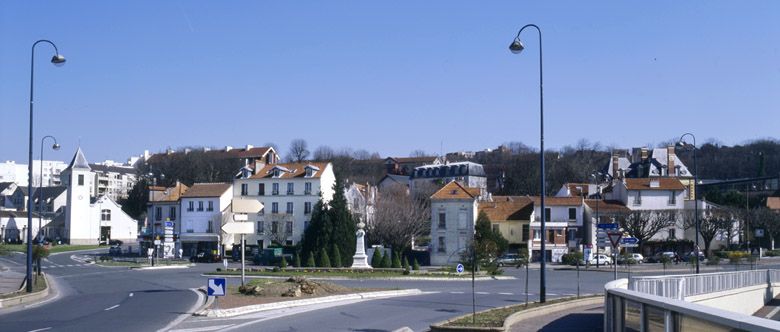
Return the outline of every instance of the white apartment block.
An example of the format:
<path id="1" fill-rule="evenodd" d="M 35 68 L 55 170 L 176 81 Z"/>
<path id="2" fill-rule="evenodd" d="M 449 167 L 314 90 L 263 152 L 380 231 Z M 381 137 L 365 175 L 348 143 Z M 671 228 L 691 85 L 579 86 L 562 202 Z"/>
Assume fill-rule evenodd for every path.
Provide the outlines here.
<path id="1" fill-rule="evenodd" d="M 532 261 L 538 261 L 541 257 L 541 241 L 543 236 L 545 240 L 545 257 L 547 261 L 560 262 L 562 255 L 575 250 L 584 239 L 587 231 L 583 222 L 585 210 L 584 198 L 580 197 L 545 197 L 545 234 L 541 234 L 541 198 L 533 195 L 534 209 L 530 226 L 532 233 L 530 245 Z"/>
<path id="2" fill-rule="evenodd" d="M 133 187 L 138 179 L 135 168 L 129 166 L 107 165 L 101 163 L 99 164 L 90 164 L 89 166 L 95 174 L 95 178 L 92 182 L 93 186 L 90 191 L 92 195 L 105 195 L 115 200 L 127 198 L 129 192 Z"/>
<path id="3" fill-rule="evenodd" d="M 228 212 L 233 196 L 232 183 L 195 183 L 181 195 L 181 215 L 180 222 L 176 223 L 175 232 L 179 234 L 179 246 L 183 251 L 183 256 L 193 256 L 200 252 L 212 252 L 221 249 L 221 228 L 224 215 Z"/>
<path id="4" fill-rule="evenodd" d="M 39 160 L 33 160 L 33 186 L 36 187 L 42 186 L 46 187 L 51 186 L 59 186 L 63 183 L 60 178 L 60 173 L 69 166 L 63 161 L 45 160 L 42 162 Z M 13 182 L 21 186 L 27 186 L 28 176 L 28 164 L 19 164 L 13 161 L 6 161 L 0 164 L 0 182 Z"/>
<path id="5" fill-rule="evenodd" d="M 269 164 L 255 170 L 253 175 L 248 168 L 244 168 L 240 177 L 233 182 L 233 196 L 237 198 L 241 197 L 258 199 L 265 207 L 260 213 L 248 216 L 249 221 L 256 223 L 255 234 L 248 236 L 246 240 L 248 245 L 265 248 L 273 242 L 289 245 L 293 245 L 300 241 L 304 231 L 309 223 L 314 206 L 320 198 L 326 203 L 332 199 L 334 192 L 335 177 L 332 164 L 328 162 Z M 238 244 L 238 236 L 233 243 Z"/>
<path id="6" fill-rule="evenodd" d="M 614 181 L 613 185 L 604 193 L 606 200 L 613 200 L 621 202 L 631 211 L 677 211 L 677 216 L 674 225 L 656 233 L 652 238 L 654 240 L 669 240 L 680 239 L 684 237 L 682 225 L 682 218 L 681 214 L 685 208 L 685 200 L 687 196 L 687 186 L 682 183 L 679 179 L 673 178 L 655 177 L 657 178 L 625 178 L 621 180 Z"/>

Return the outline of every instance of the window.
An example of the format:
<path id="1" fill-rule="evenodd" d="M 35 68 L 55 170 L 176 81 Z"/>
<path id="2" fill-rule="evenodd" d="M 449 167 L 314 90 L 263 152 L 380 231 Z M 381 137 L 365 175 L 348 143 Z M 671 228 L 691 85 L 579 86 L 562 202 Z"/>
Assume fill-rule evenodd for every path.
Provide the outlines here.
<path id="1" fill-rule="evenodd" d="M 279 193 L 279 184 L 277 183 L 273 183 L 272 186 L 272 195 L 278 195 Z"/>
<path id="2" fill-rule="evenodd" d="M 541 240 L 541 234 L 540 230 L 533 230 L 533 240 Z"/>
<path id="3" fill-rule="evenodd" d="M 241 195 L 244 196 L 248 195 L 248 184 L 244 183 L 242 184 L 241 185 Z"/>
<path id="4" fill-rule="evenodd" d="M 273 177 L 277 178 L 281 176 L 281 173 L 279 169 L 274 169 L 273 172 Z"/>
<path id="5" fill-rule="evenodd" d="M 524 224 L 523 226 L 522 224 L 522 241 L 528 241 L 529 237 L 529 226 L 528 224 Z"/>
<path id="6" fill-rule="evenodd" d="M 287 202 L 286 205 L 286 213 L 289 214 L 293 214 L 293 202 Z"/>
<path id="7" fill-rule="evenodd" d="M 198 203 L 198 207 L 197 211 L 204 211 L 204 206 L 203 201 L 199 201 Z"/>
<path id="8" fill-rule="evenodd" d="M 458 227 L 459 229 L 463 229 L 467 228 L 468 218 L 467 213 L 465 210 L 461 210 L 458 215 Z"/>
<path id="9" fill-rule="evenodd" d="M 575 221 L 577 218 L 576 219 L 577 209 L 575 208 L 569 208 L 568 210 L 569 220 L 571 221 Z"/>
<path id="10" fill-rule="evenodd" d="M 545 208 L 545 217 L 544 217 L 546 222 L 550 222 L 551 220 L 551 208 Z"/>
<path id="11" fill-rule="evenodd" d="M 668 205 L 676 205 L 676 192 L 671 190 L 668 202 Z"/>
<path id="12" fill-rule="evenodd" d="M 551 230 L 549 230 L 548 233 L 548 242 L 550 243 L 554 243 L 555 241 L 555 231 Z"/>
<path id="13" fill-rule="evenodd" d="M 499 233 L 500 231 L 500 229 L 499 224 L 491 224 L 493 232 Z"/>
<path id="14" fill-rule="evenodd" d="M 310 202 L 305 202 L 304 205 L 304 213 L 306 214 L 310 214 L 312 209 L 312 203 Z"/>
<path id="15" fill-rule="evenodd" d="M 156 207 L 155 212 L 155 220 L 160 221 L 162 220 L 162 207 Z"/>
<path id="16" fill-rule="evenodd" d="M 304 176 L 308 177 L 312 177 L 313 175 L 313 169 L 308 167 L 307 166 L 305 173 L 307 174 Z"/>
<path id="17" fill-rule="evenodd" d="M 672 240 L 676 239 L 676 229 L 668 229 L 668 239 Z"/>
<path id="18" fill-rule="evenodd" d="M 272 205 L 272 212 L 273 214 L 277 214 L 278 212 L 278 204 L 277 202 L 273 202 Z"/>
<path id="19" fill-rule="evenodd" d="M 262 221 L 257 221 L 257 234 L 263 234 L 264 232 L 264 221 L 260 220 Z"/>
<path id="20" fill-rule="evenodd" d="M 169 219 L 173 221 L 174 220 L 176 220 L 176 207 L 170 207 L 169 210 Z"/>
<path id="21" fill-rule="evenodd" d="M 101 221 L 111 221 L 111 210 L 107 209 L 102 209 L 101 212 Z"/>
<path id="22" fill-rule="evenodd" d="M 285 233 L 288 234 L 292 234 L 293 230 L 293 222 L 291 221 L 287 221 L 285 227 Z"/>
<path id="23" fill-rule="evenodd" d="M 307 182 L 306 181 L 305 186 L 304 194 L 308 195 L 311 194 L 312 190 L 312 184 L 311 182 Z"/>
<path id="24" fill-rule="evenodd" d="M 444 213 L 439 213 L 439 215 L 438 228 L 443 229 L 447 228 L 446 227 L 446 214 Z"/>
<path id="25" fill-rule="evenodd" d="M 635 197 L 634 195 L 633 205 L 641 205 L 641 191 L 637 191 Z"/>
<path id="26" fill-rule="evenodd" d="M 278 223 L 277 221 L 273 221 L 272 223 L 272 227 L 271 231 L 273 234 L 277 234 L 278 232 Z"/>
<path id="27" fill-rule="evenodd" d="M 212 211 L 214 210 L 214 206 L 213 201 L 208 201 L 208 204 L 207 211 Z"/>
<path id="28" fill-rule="evenodd" d="M 265 184 L 260 182 L 258 190 L 258 195 L 260 196 L 264 196 L 265 194 Z"/>
<path id="29" fill-rule="evenodd" d="M 191 212 L 194 211 L 194 201 L 190 201 L 189 200 L 188 205 L 187 211 Z"/>
<path id="30" fill-rule="evenodd" d="M 83 174 L 79 174 L 78 177 L 78 184 L 79 186 L 83 186 L 84 184 L 84 176 Z"/>
<path id="31" fill-rule="evenodd" d="M 287 195 L 294 195 L 294 183 L 287 183 Z"/>
<path id="32" fill-rule="evenodd" d="M 443 253 L 447 252 L 446 251 L 446 244 L 445 237 L 439 237 L 438 240 L 438 252 Z"/>

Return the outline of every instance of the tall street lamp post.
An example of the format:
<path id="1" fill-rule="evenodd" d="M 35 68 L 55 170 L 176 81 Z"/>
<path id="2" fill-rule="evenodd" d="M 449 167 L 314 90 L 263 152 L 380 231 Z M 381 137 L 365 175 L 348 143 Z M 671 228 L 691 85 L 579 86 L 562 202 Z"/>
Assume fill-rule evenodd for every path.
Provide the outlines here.
<path id="1" fill-rule="evenodd" d="M 512 43 L 510 44 L 509 48 L 512 53 L 518 54 L 522 52 L 524 47 L 519 37 L 525 28 L 532 27 L 537 30 L 539 39 L 539 83 L 540 105 L 540 172 L 541 174 L 540 179 L 541 193 L 540 202 L 541 206 L 540 221 L 541 242 L 540 249 L 540 294 L 539 301 L 542 303 L 546 302 L 546 285 L 545 274 L 546 260 L 545 237 L 545 183 L 544 143 L 544 129 L 543 96 L 542 36 L 540 28 L 534 24 L 527 24 L 520 29 Z"/>
<path id="2" fill-rule="evenodd" d="M 681 137 L 677 144 L 678 147 L 682 147 L 691 146 L 693 152 L 694 174 L 694 178 L 693 195 L 695 212 L 695 253 L 696 257 L 695 264 L 696 262 L 695 269 L 696 274 L 700 274 L 699 240 L 700 230 L 700 224 L 699 219 L 697 194 L 698 194 L 697 186 L 698 184 L 698 173 L 696 159 L 696 149 L 697 149 L 695 136 L 691 133 L 684 133 Z M 690 136 L 693 141 L 692 146 L 684 141 L 685 136 Z"/>
<path id="3" fill-rule="evenodd" d="M 56 151 L 60 149 L 60 145 L 57 142 L 56 138 L 52 136 L 48 135 L 42 138 L 41 141 L 40 164 L 40 171 L 39 175 L 40 179 L 38 194 L 39 215 L 38 232 L 38 236 L 40 236 L 41 232 L 42 217 L 43 209 L 43 202 L 42 187 L 44 187 L 43 182 L 43 162 L 44 142 L 46 138 L 51 138 L 54 142 L 51 148 Z"/>
<path id="4" fill-rule="evenodd" d="M 33 172 L 32 168 L 33 154 L 33 113 L 34 69 L 34 65 L 35 47 L 40 43 L 48 43 L 54 48 L 55 54 L 50 61 L 57 66 L 64 65 L 66 60 L 59 52 L 55 44 L 48 40 L 38 40 L 32 45 L 31 52 L 30 100 L 29 105 L 29 131 L 28 154 L 28 193 L 29 197 L 27 207 L 27 229 L 32 230 L 32 211 L 33 207 L 32 192 Z M 28 293 L 32 292 L 32 235 L 30 231 L 27 232 L 27 245 L 26 290 Z"/>

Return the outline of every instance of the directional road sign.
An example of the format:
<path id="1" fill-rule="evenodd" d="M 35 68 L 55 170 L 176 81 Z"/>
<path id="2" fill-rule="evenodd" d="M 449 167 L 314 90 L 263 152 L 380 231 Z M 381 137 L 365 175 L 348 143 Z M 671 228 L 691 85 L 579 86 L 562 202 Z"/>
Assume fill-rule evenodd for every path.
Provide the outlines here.
<path id="1" fill-rule="evenodd" d="M 609 238 L 613 248 L 617 248 L 619 246 L 620 240 L 623 234 L 622 232 L 609 232 L 608 235 Z"/>
<path id="2" fill-rule="evenodd" d="M 600 223 L 596 226 L 599 228 L 604 229 L 616 229 L 618 228 L 618 224 L 616 223 Z"/>
<path id="3" fill-rule="evenodd" d="M 174 226 L 173 222 L 167 221 L 165 223 L 165 227 L 172 227 Z"/>
<path id="4" fill-rule="evenodd" d="M 250 234 L 254 233 L 254 223 L 250 222 L 229 222 L 224 224 L 221 228 L 225 233 L 232 234 Z"/>
<path id="5" fill-rule="evenodd" d="M 463 273 L 464 271 L 464 266 L 462 264 L 458 264 L 456 268 L 457 273 Z"/>
<path id="6" fill-rule="evenodd" d="M 237 213 L 257 213 L 263 209 L 263 204 L 259 201 L 255 199 L 248 199 L 234 198 L 232 201 L 232 212 Z"/>
<path id="7" fill-rule="evenodd" d="M 638 239 L 634 237 L 625 237 L 621 239 L 621 244 L 638 244 Z"/>
<path id="8" fill-rule="evenodd" d="M 226 278 L 208 278 L 208 296 L 225 296 L 226 292 Z"/>

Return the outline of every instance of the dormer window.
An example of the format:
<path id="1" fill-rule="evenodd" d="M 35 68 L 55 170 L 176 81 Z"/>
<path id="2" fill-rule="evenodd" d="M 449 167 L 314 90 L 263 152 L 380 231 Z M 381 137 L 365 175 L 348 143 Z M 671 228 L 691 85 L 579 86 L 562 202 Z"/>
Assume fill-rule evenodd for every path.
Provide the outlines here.
<path id="1" fill-rule="evenodd" d="M 278 169 L 273 169 L 273 177 L 277 178 L 280 177 L 281 173 L 282 172 Z"/>
<path id="2" fill-rule="evenodd" d="M 316 172 L 320 170 L 319 168 L 313 165 L 307 165 L 305 168 L 305 177 L 313 177 L 316 173 Z"/>

